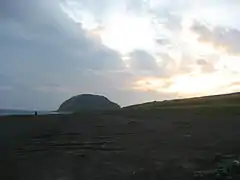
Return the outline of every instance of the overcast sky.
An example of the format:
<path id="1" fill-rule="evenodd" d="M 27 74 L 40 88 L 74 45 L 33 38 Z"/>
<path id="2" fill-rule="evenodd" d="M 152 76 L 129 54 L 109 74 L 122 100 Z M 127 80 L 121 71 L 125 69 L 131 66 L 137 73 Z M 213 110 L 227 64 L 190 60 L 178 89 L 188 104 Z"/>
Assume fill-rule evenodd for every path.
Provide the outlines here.
<path id="1" fill-rule="evenodd" d="M 240 91 L 240 0 L 116 0 L 7 0 L 0 0 L 0 108 L 37 109 L 51 110 L 57 108 L 63 101 L 76 94 L 91 93 L 104 95 L 123 106 L 148 101 L 216 94 Z"/>

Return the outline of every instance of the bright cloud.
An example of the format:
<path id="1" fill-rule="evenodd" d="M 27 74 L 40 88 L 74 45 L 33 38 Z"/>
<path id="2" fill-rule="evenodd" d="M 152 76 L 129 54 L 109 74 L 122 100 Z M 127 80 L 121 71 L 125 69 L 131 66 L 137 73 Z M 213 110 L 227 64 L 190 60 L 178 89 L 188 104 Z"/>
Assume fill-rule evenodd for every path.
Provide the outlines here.
<path id="1" fill-rule="evenodd" d="M 86 7 L 83 11 L 77 8 L 75 4 L 73 8 L 66 5 L 63 9 L 73 20 L 81 22 L 87 31 L 99 29 L 98 35 L 101 39 L 102 44 L 121 53 L 125 67 L 136 73 L 136 69 L 132 67 L 137 61 L 144 62 L 142 57 L 134 58 L 128 55 L 137 50 L 143 50 L 155 59 L 155 66 L 143 77 L 139 69 L 139 79 L 133 83 L 133 89 L 136 90 L 177 93 L 181 96 L 185 97 L 198 95 L 213 94 L 231 91 L 232 86 L 228 85 L 234 83 L 235 87 L 234 91 L 240 90 L 240 86 L 236 85 L 240 80 L 240 55 L 231 53 L 238 51 L 240 32 L 234 19 L 237 21 L 236 12 L 238 4 L 233 2 L 227 3 L 220 1 L 213 1 L 210 3 L 207 1 L 176 1 L 175 5 L 166 0 L 158 1 L 154 0 L 144 1 L 133 1 L 129 10 L 129 1 L 122 1 L 121 6 L 115 7 L 114 12 L 110 9 L 106 9 L 108 15 L 98 19 L 93 11 Z M 86 15 L 71 17 L 73 13 L 78 11 Z M 146 59 L 145 66 L 152 64 L 152 60 Z M 166 54 L 170 58 L 165 59 L 161 54 Z M 156 71 L 163 72 L 169 71 L 169 73 L 156 73 Z M 94 22 L 87 26 L 86 22 Z M 135 7 L 133 2 L 138 2 Z M 231 29 L 234 25 L 236 29 Z M 147 76 L 152 73 L 151 77 Z M 232 10 L 230 14 L 228 10 Z"/>

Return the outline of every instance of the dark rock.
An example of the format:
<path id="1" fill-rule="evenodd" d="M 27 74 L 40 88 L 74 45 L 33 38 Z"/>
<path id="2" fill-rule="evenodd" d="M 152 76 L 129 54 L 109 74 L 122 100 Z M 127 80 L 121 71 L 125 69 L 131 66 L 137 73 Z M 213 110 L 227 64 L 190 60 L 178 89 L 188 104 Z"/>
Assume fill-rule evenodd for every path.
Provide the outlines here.
<path id="1" fill-rule="evenodd" d="M 73 97 L 62 103 L 58 110 L 58 111 L 67 112 L 76 112 L 83 111 L 100 110 L 111 110 L 120 109 L 120 106 L 117 104 L 113 102 L 112 102 L 107 98 L 103 96 L 98 95 L 86 94 L 81 94 L 83 95 L 78 95 Z"/>

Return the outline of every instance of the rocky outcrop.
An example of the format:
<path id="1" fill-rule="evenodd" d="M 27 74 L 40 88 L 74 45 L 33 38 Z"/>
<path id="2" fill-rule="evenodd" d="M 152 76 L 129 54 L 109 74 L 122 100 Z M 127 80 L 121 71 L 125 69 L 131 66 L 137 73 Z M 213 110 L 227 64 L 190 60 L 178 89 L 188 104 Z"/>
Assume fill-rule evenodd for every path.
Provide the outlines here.
<path id="1" fill-rule="evenodd" d="M 120 109 L 120 106 L 117 104 L 113 102 L 112 102 L 107 98 L 103 96 L 90 94 L 81 94 L 83 95 L 78 95 L 71 98 L 62 103 L 59 108 L 58 111 L 65 112 L 74 112 L 83 111 L 100 110 L 111 110 Z"/>

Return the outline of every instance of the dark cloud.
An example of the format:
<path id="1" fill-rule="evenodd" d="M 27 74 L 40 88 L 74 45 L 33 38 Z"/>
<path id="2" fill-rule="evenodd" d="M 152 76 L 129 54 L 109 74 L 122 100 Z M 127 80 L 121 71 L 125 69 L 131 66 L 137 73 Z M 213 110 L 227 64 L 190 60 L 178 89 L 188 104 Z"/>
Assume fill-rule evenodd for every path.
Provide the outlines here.
<path id="1" fill-rule="evenodd" d="M 165 45 L 170 44 L 170 40 L 166 38 L 158 38 L 157 40 L 156 38 L 156 43 L 160 45 Z"/>
<path id="2" fill-rule="evenodd" d="M 131 61 L 130 65 L 133 69 L 144 70 L 156 70 L 158 66 L 157 66 L 155 58 L 151 55 L 145 51 L 141 50 L 135 50 L 135 51 L 129 54 L 130 58 L 131 58 L 130 63 Z"/>
<path id="3" fill-rule="evenodd" d="M 197 60 L 197 64 L 203 66 L 204 66 L 208 64 L 206 60 L 202 59 L 198 59 L 200 60 Z"/>
<path id="4" fill-rule="evenodd" d="M 208 61 L 203 59 L 199 59 L 198 61 L 197 59 L 197 63 L 201 68 L 202 72 L 207 73 L 214 72 L 216 70 L 213 65 L 214 64 L 209 63 Z"/>
<path id="5" fill-rule="evenodd" d="M 85 89 L 80 86 L 88 87 L 86 90 L 95 89 L 96 93 L 101 86 L 101 82 L 105 80 L 91 73 L 83 77 L 83 73 L 89 69 L 101 71 L 112 70 L 118 70 L 124 68 L 118 53 L 104 46 L 98 41 L 82 29 L 81 24 L 77 24 L 69 18 L 62 11 L 57 0 L 52 1 L 40 0 L 36 1 L 26 0 L 20 1 L 4 0 L 0 2 L 0 52 L 1 56 L 0 63 L 0 72 L 5 74 L 0 76 L 0 84 L 4 85 L 4 93 L 0 93 L 0 108 L 5 106 L 15 108 L 28 108 L 37 107 L 41 109 L 52 108 L 56 108 L 63 98 L 74 94 L 72 93 L 80 93 Z M 94 79 L 99 86 L 90 86 Z M 12 90 L 7 91 L 8 87 L 12 87 Z M 4 77 L 11 77 L 11 81 Z M 49 86 L 54 83 L 58 86 Z"/>
<path id="6" fill-rule="evenodd" d="M 218 26 L 214 27 L 211 29 L 205 25 L 198 22 L 195 22 L 195 23 L 192 28 L 193 31 L 200 35 L 199 40 L 205 42 L 209 43 L 213 43 L 215 47 L 220 48 L 225 48 L 229 53 L 238 54 L 240 53 L 240 31 L 237 29 L 232 28 L 230 27 Z"/>
<path id="7" fill-rule="evenodd" d="M 152 12 L 155 18 L 154 19 L 156 23 L 164 25 L 164 26 L 170 30 L 180 30 L 181 28 L 181 22 L 182 20 L 180 16 L 175 14 L 170 10 L 167 8 L 168 9 L 164 9 L 160 11 L 158 10 L 160 9 L 153 10 L 153 12 Z"/>
<path id="8" fill-rule="evenodd" d="M 104 23 L 105 19 L 112 15 L 112 13 L 126 10 L 126 6 L 125 1 L 119 0 L 111 1 L 113 0 L 100 0 L 102 1 L 96 0 L 90 0 L 92 1 L 86 0 L 80 0 L 82 1 L 76 0 L 70 0 L 72 1 L 66 0 L 61 0 L 62 5 L 75 11 L 71 12 L 73 16 L 75 16 L 79 18 L 78 20 L 81 21 L 84 19 L 84 15 L 81 13 L 87 13 L 93 15 L 95 20 L 99 23 Z"/>
<path id="9" fill-rule="evenodd" d="M 57 57 L 51 57 L 51 54 L 58 54 L 64 57 L 65 61 L 67 61 L 64 56 L 69 56 L 69 58 L 82 63 L 81 66 L 91 68 L 89 66 L 93 65 L 93 68 L 105 68 L 104 65 L 111 69 L 111 64 L 114 68 L 121 64 L 118 53 L 104 46 L 86 33 L 81 27 L 81 24 L 77 24 L 67 17 L 61 10 L 59 6 L 59 1 L 53 1 L 49 2 L 44 0 L 42 1 L 33 1 L 25 0 L 19 5 L 16 3 L 8 3 L 9 15 L 12 19 L 5 22 L 3 30 L 6 30 L 0 33 L 4 35 L 5 45 L 9 45 L 8 49 L 12 47 L 12 43 L 21 43 L 23 49 L 24 47 L 31 52 L 30 47 L 35 51 L 34 54 L 38 54 L 42 56 L 46 56 L 50 53 L 50 57 L 42 57 L 49 60 L 58 62 L 52 59 Z M 13 12 L 10 10 L 11 5 L 15 7 Z M 18 21 L 20 16 L 23 21 Z M 25 33 L 23 38 L 22 34 L 18 32 Z M 62 58 L 57 58 L 60 62 Z M 68 61 L 69 65 L 73 61 Z M 30 61 L 34 61 L 33 57 Z M 113 64 L 115 60 L 117 64 Z M 113 59 L 110 62 L 109 59 Z"/>
<path id="10" fill-rule="evenodd" d="M 13 83 L 12 79 L 4 74 L 1 74 L 0 72 L 0 86 L 8 85 L 12 83 Z"/>
<path id="11" fill-rule="evenodd" d="M 147 2 L 145 2 L 142 0 L 130 0 L 126 1 L 126 10 L 131 13 L 136 13 L 134 14 L 141 15 L 142 13 L 146 13 L 146 11 L 148 6 Z"/>

